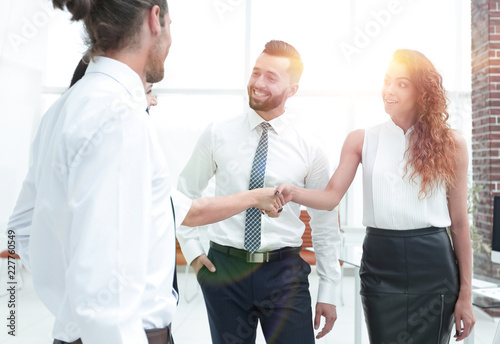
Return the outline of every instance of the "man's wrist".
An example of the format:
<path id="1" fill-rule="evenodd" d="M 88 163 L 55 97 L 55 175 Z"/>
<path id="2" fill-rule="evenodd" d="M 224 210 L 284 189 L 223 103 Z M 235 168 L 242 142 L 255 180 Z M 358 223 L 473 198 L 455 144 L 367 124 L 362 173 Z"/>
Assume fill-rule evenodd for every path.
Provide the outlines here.
<path id="1" fill-rule="evenodd" d="M 199 256 L 195 258 L 191 261 L 190 266 L 195 269 L 199 258 L 201 256 Z"/>
<path id="2" fill-rule="evenodd" d="M 249 190 L 249 197 L 248 197 L 250 200 L 249 207 L 247 208 L 256 207 L 256 209 L 259 205 L 258 190 L 259 189 L 251 189 L 253 190 Z"/>

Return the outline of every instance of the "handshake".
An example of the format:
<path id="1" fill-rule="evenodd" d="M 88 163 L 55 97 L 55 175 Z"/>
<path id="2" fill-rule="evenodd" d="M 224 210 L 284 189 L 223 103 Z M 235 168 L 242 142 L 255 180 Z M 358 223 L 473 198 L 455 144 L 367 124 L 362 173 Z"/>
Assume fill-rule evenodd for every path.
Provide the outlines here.
<path id="1" fill-rule="evenodd" d="M 255 203 L 254 207 L 259 209 L 261 213 L 275 218 L 279 217 L 285 204 L 292 200 L 291 199 L 289 189 L 286 184 L 281 184 L 279 187 L 275 188 L 270 187 L 255 189 L 248 191 L 255 199 Z"/>
<path id="2" fill-rule="evenodd" d="M 282 184 L 275 188 L 271 187 L 248 190 L 229 195 L 194 199 L 190 208 L 181 225 L 189 227 L 195 227 L 210 224 L 224 220 L 250 208 L 258 208 L 262 213 L 275 218 L 279 217 L 284 205 L 292 200 L 292 188 L 297 188 L 290 184 Z"/>

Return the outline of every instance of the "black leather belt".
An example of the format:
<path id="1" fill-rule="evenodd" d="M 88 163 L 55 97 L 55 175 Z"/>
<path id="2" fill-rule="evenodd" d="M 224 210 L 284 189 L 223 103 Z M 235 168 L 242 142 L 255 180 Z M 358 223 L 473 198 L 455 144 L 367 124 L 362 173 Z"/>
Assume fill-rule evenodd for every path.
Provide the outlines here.
<path id="1" fill-rule="evenodd" d="M 211 241 L 210 244 L 210 248 L 216 251 L 227 255 L 236 257 L 241 259 L 249 263 L 260 263 L 277 261 L 285 259 L 297 255 L 301 251 L 301 247 L 286 247 L 279 249 L 271 251 L 265 252 L 259 252 L 251 253 L 245 250 L 235 248 L 228 246 L 223 246 Z"/>

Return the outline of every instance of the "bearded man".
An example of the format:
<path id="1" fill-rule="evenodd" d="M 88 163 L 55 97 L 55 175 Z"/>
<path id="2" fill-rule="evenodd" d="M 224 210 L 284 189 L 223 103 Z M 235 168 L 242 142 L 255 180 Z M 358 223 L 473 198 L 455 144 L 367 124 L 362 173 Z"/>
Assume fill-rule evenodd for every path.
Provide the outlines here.
<path id="1" fill-rule="evenodd" d="M 213 344 L 240 343 L 255 343 L 256 329 L 259 321 L 267 343 L 300 344 L 311 344 L 315 342 L 308 280 L 311 268 L 299 255 L 305 225 L 300 219 L 300 205 L 289 202 L 284 208 L 279 219 L 269 217 L 253 208 L 209 227 L 210 249 L 207 256 L 196 232 L 182 227 L 178 230 L 178 238 L 184 255 L 194 268 L 205 298 Z M 191 198 L 199 198 L 212 176 L 216 178 L 215 195 L 224 195 L 264 186 L 271 187 L 287 182 L 307 188 L 320 189 L 325 187 L 329 179 L 329 163 L 324 151 L 293 124 L 285 108 L 286 101 L 296 94 L 303 67 L 300 55 L 294 47 L 282 41 L 273 40 L 267 43 L 262 53 L 257 59 L 248 84 L 249 111 L 243 115 L 209 125 L 199 140 L 192 156 L 179 178 L 178 190 Z M 310 209 L 312 233 L 317 260 L 317 270 L 320 280 L 314 323 L 314 329 L 319 329 L 322 316 L 327 321 L 316 337 L 321 338 L 331 330 L 336 319 L 335 288 L 340 278 L 338 258 L 340 237 L 336 210 L 330 212 Z"/>
<path id="2" fill-rule="evenodd" d="M 169 11 L 166 0 L 52 0 L 55 7 L 68 9 L 76 20 L 82 20 L 86 28 L 90 62 L 84 76 L 58 99 L 43 117 L 33 145 L 33 160 L 7 227 L 9 239 L 15 241 L 15 251 L 33 275 L 34 286 L 41 300 L 55 317 L 53 332 L 54 344 L 100 344 L 104 343 L 137 344 L 172 344 L 170 327 L 176 308 L 178 297 L 174 281 L 175 269 L 175 246 L 174 205 L 171 201 L 171 177 L 150 119 L 146 112 L 147 104 L 143 82 L 156 83 L 164 78 L 164 65 L 171 43 Z M 221 198 L 195 200 L 175 198 L 176 221 L 192 227 L 214 222 L 253 207 L 275 212 L 281 207 L 273 189 L 260 189 Z"/>

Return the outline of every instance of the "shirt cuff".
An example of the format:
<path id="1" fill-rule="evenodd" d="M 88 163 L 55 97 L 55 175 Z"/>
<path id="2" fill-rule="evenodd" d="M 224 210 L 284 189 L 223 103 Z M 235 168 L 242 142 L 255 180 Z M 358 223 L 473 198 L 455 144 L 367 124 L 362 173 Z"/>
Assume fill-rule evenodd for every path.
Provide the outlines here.
<path id="1" fill-rule="evenodd" d="M 29 250 L 30 236 L 28 235 L 17 235 L 15 240 L 16 246 L 14 251 L 18 254 L 24 267 L 30 272 L 31 272 L 31 266 L 29 256 Z"/>
<path id="2" fill-rule="evenodd" d="M 319 284 L 318 289 L 318 293 L 317 302 L 325 303 L 329 304 L 336 305 L 337 301 L 336 289 L 336 285 L 332 283 L 325 282 L 320 281 Z"/>
<path id="3" fill-rule="evenodd" d="M 193 238 L 183 243 L 185 244 L 181 245 L 182 252 L 185 258 L 188 265 L 190 265 L 193 260 L 202 254 L 206 254 L 202 244 L 199 238 Z M 195 228 L 188 228 L 191 230 L 198 230 Z"/>

